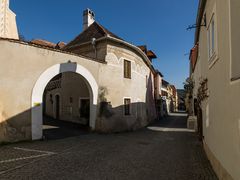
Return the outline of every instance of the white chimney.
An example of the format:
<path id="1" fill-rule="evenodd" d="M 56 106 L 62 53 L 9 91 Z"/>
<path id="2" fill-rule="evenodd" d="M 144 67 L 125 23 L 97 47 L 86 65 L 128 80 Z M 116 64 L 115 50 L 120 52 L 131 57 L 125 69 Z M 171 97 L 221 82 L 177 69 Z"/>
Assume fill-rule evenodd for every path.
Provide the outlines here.
<path id="1" fill-rule="evenodd" d="M 83 31 L 87 29 L 89 26 L 95 22 L 95 15 L 93 11 L 89 9 L 86 9 L 83 13 Z"/>

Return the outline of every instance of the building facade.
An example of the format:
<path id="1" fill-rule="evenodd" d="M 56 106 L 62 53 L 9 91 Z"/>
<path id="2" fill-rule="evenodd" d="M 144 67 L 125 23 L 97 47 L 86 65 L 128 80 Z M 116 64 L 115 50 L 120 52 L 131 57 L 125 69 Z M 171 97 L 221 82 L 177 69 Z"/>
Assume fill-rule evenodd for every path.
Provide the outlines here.
<path id="1" fill-rule="evenodd" d="M 239 79 L 240 75 L 239 46 L 240 36 L 240 23 L 239 19 L 240 15 L 240 1 L 236 0 L 200 0 L 197 21 L 197 26 L 195 38 L 195 45 L 191 52 L 190 60 L 191 80 L 194 88 L 191 96 L 192 114 L 197 116 L 198 120 L 198 130 L 200 137 L 203 141 L 206 152 L 217 174 L 220 179 L 240 179 L 240 173 L 239 169 L 240 163 L 240 113 L 239 109 L 240 93 L 240 83 Z"/>
<path id="2" fill-rule="evenodd" d="M 73 122 L 89 126 L 90 130 L 101 132 L 118 132 L 134 130 L 145 126 L 156 119 L 157 115 L 154 94 L 155 96 L 154 77 L 156 71 L 153 67 L 151 61 L 151 57 L 140 48 L 125 41 L 109 31 L 94 20 L 95 15 L 91 10 L 87 9 L 84 13 L 83 19 L 84 25 L 84 30 L 77 37 L 67 44 L 61 43 L 55 45 L 46 41 L 38 40 L 27 42 L 6 38 L 0 38 L 0 52 L 1 56 L 0 77 L 0 142 L 7 141 L 17 141 L 30 139 L 34 140 L 41 139 L 43 134 L 42 128 L 44 116 L 49 116 L 56 119 Z"/>

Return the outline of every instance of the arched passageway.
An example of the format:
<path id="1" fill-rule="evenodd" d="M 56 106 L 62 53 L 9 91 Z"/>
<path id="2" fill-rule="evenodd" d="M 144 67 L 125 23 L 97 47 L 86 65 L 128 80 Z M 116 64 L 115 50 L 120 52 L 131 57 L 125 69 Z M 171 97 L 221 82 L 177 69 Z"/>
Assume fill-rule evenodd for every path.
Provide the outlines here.
<path id="1" fill-rule="evenodd" d="M 87 84 L 82 76 L 74 72 L 65 72 L 59 74 L 52 79 L 47 85 L 44 91 L 43 98 L 43 132 L 44 138 L 51 139 L 59 139 L 67 137 L 76 136 L 85 133 L 89 130 L 90 106 L 90 102 L 92 97 L 90 97 L 90 90 L 87 85 Z"/>
<path id="2" fill-rule="evenodd" d="M 78 123 L 88 125 L 93 131 L 95 128 L 96 115 L 96 111 L 98 92 L 98 86 L 93 76 L 87 69 L 82 66 L 75 63 L 67 63 L 63 64 L 58 64 L 53 66 L 49 68 L 40 76 L 35 85 L 32 94 L 32 139 L 34 140 L 42 138 L 43 134 L 42 130 L 43 120 L 43 114 L 47 115 L 54 119 Z"/>

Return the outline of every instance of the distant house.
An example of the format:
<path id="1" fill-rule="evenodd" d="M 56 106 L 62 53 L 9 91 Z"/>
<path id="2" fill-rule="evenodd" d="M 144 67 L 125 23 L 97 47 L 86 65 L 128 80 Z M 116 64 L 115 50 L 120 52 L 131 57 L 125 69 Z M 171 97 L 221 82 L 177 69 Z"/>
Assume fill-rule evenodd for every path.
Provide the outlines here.
<path id="1" fill-rule="evenodd" d="M 152 65 L 152 72 L 154 80 L 153 81 L 153 85 L 154 89 L 153 90 L 155 102 L 155 106 L 158 120 L 162 115 L 162 108 L 161 93 L 162 81 L 163 77 L 162 73 L 158 70 L 156 70 Z M 156 54 L 151 50 L 148 50 L 146 45 L 141 45 L 143 46 L 137 46 L 147 55 L 151 62 L 153 62 L 153 60 L 157 58 Z"/>
<path id="2" fill-rule="evenodd" d="M 162 82 L 161 92 L 162 96 L 163 111 L 163 115 L 167 115 L 169 114 L 171 110 L 170 111 L 171 99 L 171 91 L 169 82 L 168 82 L 163 79 Z"/>
<path id="3" fill-rule="evenodd" d="M 186 107 L 185 105 L 186 101 L 185 103 L 186 95 L 186 91 L 183 89 L 177 89 L 178 97 L 178 110 L 182 111 L 186 111 Z"/>
<path id="4" fill-rule="evenodd" d="M 174 85 L 170 85 L 171 90 L 172 94 L 172 103 L 171 112 L 177 112 L 178 110 L 178 93 L 176 87 Z"/>
<path id="5" fill-rule="evenodd" d="M 196 24 L 195 43 L 190 55 L 190 70 L 191 75 L 189 79 L 189 83 L 193 88 L 190 96 L 191 106 L 190 116 L 197 116 L 199 138 L 203 141 L 204 148 L 207 154 L 219 179 L 230 180 L 228 179 L 240 180 L 240 115 L 240 66 L 239 56 L 240 28 L 240 0 L 200 0 Z"/>

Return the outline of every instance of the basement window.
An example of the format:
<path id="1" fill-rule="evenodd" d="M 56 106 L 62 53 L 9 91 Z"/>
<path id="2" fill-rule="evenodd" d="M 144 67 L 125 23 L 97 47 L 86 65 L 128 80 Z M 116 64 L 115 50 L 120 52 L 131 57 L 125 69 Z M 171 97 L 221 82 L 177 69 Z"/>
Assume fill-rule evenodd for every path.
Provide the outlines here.
<path id="1" fill-rule="evenodd" d="M 124 78 L 132 79 L 131 78 L 131 61 L 125 60 L 124 61 Z"/>

